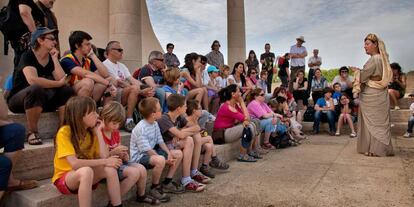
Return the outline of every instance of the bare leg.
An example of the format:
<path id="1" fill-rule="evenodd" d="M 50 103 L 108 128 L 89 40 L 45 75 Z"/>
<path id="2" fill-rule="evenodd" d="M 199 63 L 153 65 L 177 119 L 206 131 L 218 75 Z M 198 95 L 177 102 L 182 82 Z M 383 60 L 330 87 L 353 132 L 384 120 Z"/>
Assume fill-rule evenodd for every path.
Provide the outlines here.
<path id="1" fill-rule="evenodd" d="M 65 106 L 63 105 L 64 106 L 60 106 L 58 109 L 58 113 L 60 124 L 59 122 L 60 126 L 62 126 L 64 122 L 64 118 Z"/>
<path id="2" fill-rule="evenodd" d="M 335 133 L 340 133 L 340 131 L 344 123 L 343 122 L 344 115 L 342 114 L 340 114 L 338 121 L 337 132 Z"/>
<path id="3" fill-rule="evenodd" d="M 154 167 L 152 171 L 152 184 L 158 185 L 159 184 L 161 175 L 163 170 L 165 166 L 165 158 L 162 156 L 158 155 L 154 155 L 150 157 L 150 164 Z"/>
<path id="4" fill-rule="evenodd" d="M 133 186 L 137 183 L 141 176 L 141 172 L 140 169 L 132 166 L 128 166 L 123 170 L 123 174 L 124 178 L 120 184 L 120 188 L 121 196 L 125 195 Z"/>
<path id="5" fill-rule="evenodd" d="M 65 182 L 68 188 L 72 190 L 74 190 L 78 189 L 78 193 L 79 205 L 81 207 L 90 207 L 92 202 L 92 188 L 94 175 L 94 171 L 89 167 L 84 167 L 80 168 L 75 171 L 68 172 L 68 173 L 65 178 Z"/>
<path id="6" fill-rule="evenodd" d="M 207 88 L 205 87 L 202 88 L 203 92 L 202 102 L 201 102 L 204 109 L 208 111 L 209 111 L 209 103 L 210 103 L 209 101 Z"/>
<path id="7" fill-rule="evenodd" d="M 127 105 L 127 109 L 126 118 L 132 118 L 133 112 L 135 108 L 137 105 L 138 100 L 139 90 L 138 86 L 134 85 L 124 89 L 123 92 L 124 93 L 122 97 L 122 105 Z"/>
<path id="8" fill-rule="evenodd" d="M 42 110 L 43 110 L 42 107 L 32 107 L 34 108 L 27 109 L 26 112 L 27 123 L 29 132 L 38 132 L 38 126 L 37 128 L 38 121 L 40 117 Z"/>
<path id="9" fill-rule="evenodd" d="M 191 169 L 198 169 L 199 162 L 201 153 L 202 145 L 202 138 L 200 134 L 198 133 L 192 136 L 194 143 L 194 147 L 193 151 L 192 160 Z"/>
<path id="10" fill-rule="evenodd" d="M 97 167 L 93 168 L 94 172 L 93 184 L 94 183 L 98 183 L 101 179 L 106 179 L 107 187 L 107 192 L 109 196 L 111 204 L 115 206 L 122 204 L 121 193 L 120 184 L 117 172 L 117 169 L 116 169 L 112 167 L 104 167 L 100 166 L 102 167 Z"/>
<path id="11" fill-rule="evenodd" d="M 208 164 L 210 161 L 213 154 L 214 146 L 214 144 L 209 143 L 205 143 L 203 146 L 205 150 L 204 156 L 203 159 L 203 164 L 208 165 Z"/>
<path id="12" fill-rule="evenodd" d="M 99 83 L 95 83 L 95 84 L 92 91 L 92 97 L 96 102 L 100 100 L 107 87 L 104 85 Z"/>
<path id="13" fill-rule="evenodd" d="M 141 165 L 137 163 L 134 163 L 129 165 L 131 166 L 138 169 L 140 173 L 140 176 L 137 183 L 136 182 L 137 188 L 137 194 L 138 196 L 142 196 L 145 195 L 145 191 L 147 178 L 147 172 L 144 166 Z"/>
<path id="14" fill-rule="evenodd" d="M 350 128 L 351 128 L 351 132 L 354 133 L 355 133 L 354 125 L 350 115 L 348 114 L 346 117 L 346 119 Z"/>
<path id="15" fill-rule="evenodd" d="M 180 146 L 182 150 L 183 155 L 182 166 L 183 173 L 182 171 L 182 177 L 186 177 L 190 176 L 190 172 L 192 157 L 192 155 L 194 147 L 193 139 L 191 137 L 187 137 L 187 138 L 180 140 Z"/>
<path id="16" fill-rule="evenodd" d="M 166 176 L 168 178 L 172 178 L 176 172 L 177 169 L 180 165 L 181 160 L 182 162 L 183 156 L 183 152 L 180 150 L 170 150 L 170 152 L 175 160 L 175 164 L 171 166 L 170 167 Z"/>
<path id="17" fill-rule="evenodd" d="M 83 78 L 83 79 L 77 82 L 73 87 L 74 90 L 78 96 L 83 96 L 90 97 L 93 90 L 94 85 L 94 81 L 91 79 L 87 78 Z"/>

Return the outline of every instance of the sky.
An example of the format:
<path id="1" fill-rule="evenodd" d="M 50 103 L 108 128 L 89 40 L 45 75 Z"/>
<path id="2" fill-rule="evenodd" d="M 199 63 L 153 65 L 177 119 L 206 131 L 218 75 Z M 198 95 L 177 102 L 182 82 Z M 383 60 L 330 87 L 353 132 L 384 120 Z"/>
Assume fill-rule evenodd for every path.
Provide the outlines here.
<path id="1" fill-rule="evenodd" d="M 245 0 L 246 54 L 252 49 L 256 52 L 257 56 L 264 52 L 264 44 L 270 42 L 272 51 L 278 56 L 290 51 L 290 46 L 294 45 L 297 37 L 303 35 L 306 41 L 304 44 L 310 57 L 314 48 L 319 49 L 322 60 L 322 69 L 338 68 L 344 65 L 362 67 L 369 57 L 365 53 L 363 46 L 363 40 L 368 33 L 374 33 L 384 40 L 391 62 L 398 62 L 405 71 L 414 70 L 414 45 L 412 39 L 414 32 L 414 0 L 314 0 L 310 1 L 300 0 Z M 224 55 L 226 63 L 227 55 L 227 0 L 147 0 L 148 9 L 154 31 L 164 49 L 167 43 L 172 42 L 175 46 L 174 52 L 182 63 L 185 54 L 192 52 L 207 54 L 211 50 L 210 46 L 213 40 L 219 40 L 222 46 L 220 50 Z"/>

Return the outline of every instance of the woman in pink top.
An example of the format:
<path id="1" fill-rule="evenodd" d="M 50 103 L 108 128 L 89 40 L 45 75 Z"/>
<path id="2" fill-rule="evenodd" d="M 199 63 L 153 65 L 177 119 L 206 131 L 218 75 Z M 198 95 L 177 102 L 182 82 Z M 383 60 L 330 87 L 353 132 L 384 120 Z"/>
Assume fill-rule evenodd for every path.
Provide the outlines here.
<path id="1" fill-rule="evenodd" d="M 257 132 L 256 127 L 250 120 L 250 117 L 238 86 L 234 84 L 232 84 L 220 90 L 219 94 L 221 101 L 224 101 L 217 113 L 217 117 L 214 124 L 213 137 L 215 143 L 217 144 L 230 143 L 238 140 L 242 137 L 244 128 L 247 127 L 251 130 L 253 136 L 252 140 L 255 140 Z M 247 148 L 251 150 L 251 143 L 249 147 L 245 148 L 241 147 L 240 150 L 240 154 L 238 160 L 244 162 L 256 162 L 257 160 L 253 157 L 247 154 Z"/>
<path id="2" fill-rule="evenodd" d="M 276 131 L 277 117 L 281 118 L 280 117 L 280 115 L 274 113 L 271 109 L 265 102 L 265 95 L 264 91 L 260 88 L 257 88 L 252 91 L 249 96 L 248 99 L 250 102 L 247 107 L 249 113 L 252 119 L 259 119 L 261 129 L 265 132 L 264 137 L 263 148 L 268 149 L 274 149 L 274 148 L 269 142 L 269 140 L 271 133 Z"/>

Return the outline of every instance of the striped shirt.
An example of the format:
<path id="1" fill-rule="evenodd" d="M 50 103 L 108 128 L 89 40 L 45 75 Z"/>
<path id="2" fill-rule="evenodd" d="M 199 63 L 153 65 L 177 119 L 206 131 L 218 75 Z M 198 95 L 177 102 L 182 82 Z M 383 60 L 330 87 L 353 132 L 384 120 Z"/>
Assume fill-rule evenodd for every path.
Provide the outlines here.
<path id="1" fill-rule="evenodd" d="M 157 144 L 161 144 L 164 143 L 160 130 L 160 129 L 157 122 L 152 123 L 148 123 L 145 119 L 139 122 L 133 130 L 131 135 L 130 146 L 130 151 L 131 161 L 136 162 L 138 162 L 146 152 L 153 149 Z"/>

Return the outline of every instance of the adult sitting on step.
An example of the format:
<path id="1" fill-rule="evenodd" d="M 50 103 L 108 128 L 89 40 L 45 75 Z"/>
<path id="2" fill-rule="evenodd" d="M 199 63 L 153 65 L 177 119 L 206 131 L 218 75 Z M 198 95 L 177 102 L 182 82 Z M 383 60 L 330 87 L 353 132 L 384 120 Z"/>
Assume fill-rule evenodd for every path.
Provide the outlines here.
<path id="1" fill-rule="evenodd" d="M 51 30 L 44 27 L 39 27 L 32 33 L 31 40 L 31 45 L 33 49 L 28 51 L 23 54 L 19 64 L 13 75 L 13 87 L 8 98 L 8 105 L 10 110 L 15 113 L 26 113 L 27 121 L 28 133 L 27 137 L 29 144 L 34 145 L 42 144 L 42 140 L 38 133 L 38 123 L 40 116 L 43 111 L 50 112 L 58 110 L 59 114 L 60 124 L 63 124 L 63 118 L 64 106 L 66 102 L 74 93 L 73 89 L 65 84 L 65 74 L 59 63 L 58 56 L 58 52 L 56 48 L 56 41 L 55 34 L 57 30 Z"/>
<path id="2" fill-rule="evenodd" d="M 92 38 L 88 33 L 81 31 L 73 31 L 69 37 L 69 43 L 71 52 L 62 58 L 60 64 L 70 78 L 69 79 L 69 83 L 73 88 L 78 96 L 83 96 L 92 97 L 97 102 L 101 100 L 102 95 L 106 92 L 104 96 L 114 96 L 114 92 L 116 92 L 116 88 L 112 84 L 113 79 L 109 74 L 107 69 L 94 53 L 90 41 Z"/>
<path id="3" fill-rule="evenodd" d="M 139 89 L 141 84 L 137 79 L 133 78 L 128 69 L 123 63 L 119 62 L 123 56 L 123 50 L 121 47 L 120 42 L 116 41 L 110 41 L 107 45 L 106 49 L 107 59 L 103 63 L 107 68 L 109 73 L 115 80 L 114 84 L 117 88 L 119 92 L 119 99 L 117 99 L 123 106 L 127 106 L 126 121 L 124 127 L 126 131 L 131 132 L 135 125 L 133 118 L 133 113 L 135 108 L 137 108 L 138 97 L 139 95 L 148 96 L 154 96 L 153 90 L 149 88 L 142 90 Z"/>
<path id="4" fill-rule="evenodd" d="M 36 187 L 37 187 L 37 182 L 32 180 L 19 180 L 15 178 L 11 172 L 13 167 L 16 163 L 17 158 L 21 151 L 24 147 L 25 129 L 22 125 L 15 123 L 10 122 L 7 117 L 8 115 L 8 109 L 4 99 L 1 92 L 0 95 L 0 148 L 4 148 L 4 153 L 0 157 L 0 201 L 5 192 L 5 191 L 30 189 Z"/>
<path id="5" fill-rule="evenodd" d="M 388 86 L 388 90 L 390 101 L 391 106 L 395 106 L 394 107 L 395 110 L 399 110 L 400 108 L 398 105 L 398 99 L 400 99 L 404 97 L 407 84 L 406 83 L 407 78 L 406 74 L 402 72 L 402 68 L 399 64 L 394 62 L 390 64 L 391 70 L 392 68 L 393 78 L 391 82 L 390 82 Z"/>

